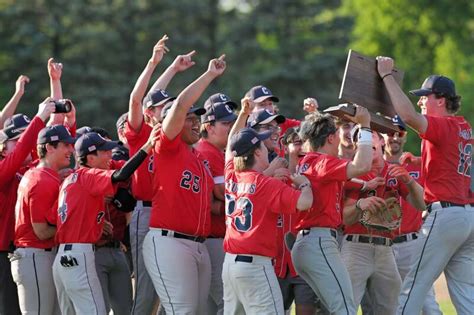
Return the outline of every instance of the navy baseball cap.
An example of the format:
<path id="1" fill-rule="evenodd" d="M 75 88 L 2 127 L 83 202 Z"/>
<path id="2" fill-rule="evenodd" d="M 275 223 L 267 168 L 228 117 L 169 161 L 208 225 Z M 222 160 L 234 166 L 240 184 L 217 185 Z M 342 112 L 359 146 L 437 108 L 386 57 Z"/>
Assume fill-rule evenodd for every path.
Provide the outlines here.
<path id="1" fill-rule="evenodd" d="M 187 114 L 189 114 L 193 113 L 197 115 L 198 116 L 204 115 L 206 112 L 206 110 L 204 108 L 196 107 L 194 105 L 189 109 Z M 163 108 L 161 114 L 161 118 L 164 119 L 168 113 L 174 103 L 170 102 L 171 103 L 167 103 Z"/>
<path id="2" fill-rule="evenodd" d="M 30 122 L 30 121 L 29 117 L 23 114 L 16 114 L 11 117 L 8 118 L 4 123 L 4 127 L 2 131 L 3 132 L 5 141 L 8 140 L 18 139 L 23 132 L 28 126 Z"/>
<path id="3" fill-rule="evenodd" d="M 426 96 L 430 94 L 435 94 L 440 95 L 446 97 L 455 97 L 456 95 L 455 86 L 454 82 L 450 79 L 444 76 L 438 75 L 432 75 L 427 77 L 423 83 L 420 89 L 415 90 L 411 90 L 410 93 L 417 96 Z"/>
<path id="4" fill-rule="evenodd" d="M 118 118 L 118 119 L 116 123 L 116 129 L 118 130 L 122 130 L 125 126 L 125 124 L 128 118 L 128 112 L 123 114 Z"/>
<path id="5" fill-rule="evenodd" d="M 107 140 L 95 132 L 90 132 L 85 134 L 78 138 L 75 144 L 75 151 L 78 156 L 84 156 L 98 150 L 103 151 L 107 151 L 111 150 L 117 146 L 117 142 Z"/>
<path id="6" fill-rule="evenodd" d="M 405 131 L 407 129 L 405 124 L 402 119 L 401 119 L 399 115 L 395 115 L 392 119 L 392 123 L 397 126 L 402 130 Z"/>
<path id="7" fill-rule="evenodd" d="M 264 141 L 272 135 L 272 131 L 267 131 L 259 133 L 255 130 L 251 128 L 243 128 L 231 137 L 230 142 L 230 149 L 234 157 L 241 156 L 248 152 L 252 149 L 259 146 L 261 141 Z"/>
<path id="8" fill-rule="evenodd" d="M 161 89 L 157 89 L 153 91 L 144 99 L 143 105 L 146 109 L 147 108 L 164 105 L 168 102 L 172 101 L 176 99 L 176 97 L 171 97 L 167 92 L 167 91 Z"/>
<path id="9" fill-rule="evenodd" d="M 210 105 L 206 109 L 206 113 L 201 116 L 201 123 L 205 123 L 217 121 L 222 121 L 231 122 L 237 120 L 237 115 L 233 112 L 233 108 L 229 105 L 225 103 L 215 103 Z"/>
<path id="10" fill-rule="evenodd" d="M 278 114 L 274 114 L 265 109 L 263 109 L 256 112 L 252 113 L 251 117 L 250 115 L 247 125 L 247 126 L 251 128 L 255 128 L 258 125 L 262 125 L 267 124 L 274 120 L 279 124 L 284 123 L 286 119 L 283 115 Z"/>
<path id="11" fill-rule="evenodd" d="M 225 104 L 230 106 L 233 110 L 237 109 L 238 107 L 237 103 L 233 102 L 228 96 L 222 93 L 217 93 L 212 95 L 206 100 L 204 104 L 204 108 L 207 109 L 212 105 L 218 103 L 225 103 Z"/>
<path id="12" fill-rule="evenodd" d="M 84 126 L 76 130 L 76 134 L 77 138 L 78 138 L 87 133 L 92 132 L 92 128 L 88 126 Z"/>
<path id="13" fill-rule="evenodd" d="M 275 102 L 279 102 L 279 98 L 273 95 L 269 88 L 264 87 L 266 86 L 259 85 L 260 86 L 255 86 L 251 88 L 250 93 L 249 93 L 252 100 L 253 101 L 257 103 L 263 102 L 264 100 L 269 98 L 273 101 Z"/>
<path id="14" fill-rule="evenodd" d="M 64 125 L 54 125 L 52 126 L 48 126 L 44 128 L 39 132 L 37 140 L 37 144 L 45 144 L 53 142 L 62 142 L 70 144 L 75 144 L 75 138 L 71 136 L 70 132 L 67 129 Z"/>

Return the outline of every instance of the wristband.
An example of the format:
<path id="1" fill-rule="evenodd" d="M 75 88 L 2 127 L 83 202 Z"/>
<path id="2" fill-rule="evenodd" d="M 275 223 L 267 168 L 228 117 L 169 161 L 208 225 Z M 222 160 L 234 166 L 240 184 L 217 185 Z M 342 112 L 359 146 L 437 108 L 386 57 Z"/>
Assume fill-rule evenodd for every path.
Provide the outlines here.
<path id="1" fill-rule="evenodd" d="M 359 131 L 358 136 L 358 140 L 357 144 L 358 146 L 363 145 L 367 145 L 372 146 L 372 132 L 361 128 Z"/>
<path id="2" fill-rule="evenodd" d="M 361 211 L 363 211 L 361 207 L 360 206 L 361 199 L 358 199 L 355 205 L 356 210 Z"/>
<path id="3" fill-rule="evenodd" d="M 299 185 L 299 190 L 301 190 L 306 187 L 311 187 L 310 183 L 308 182 L 306 182 Z"/>
<path id="4" fill-rule="evenodd" d="M 392 73 L 387 73 L 389 74 L 386 74 L 381 78 L 383 82 L 384 78 L 386 78 L 388 76 L 392 75 Z"/>

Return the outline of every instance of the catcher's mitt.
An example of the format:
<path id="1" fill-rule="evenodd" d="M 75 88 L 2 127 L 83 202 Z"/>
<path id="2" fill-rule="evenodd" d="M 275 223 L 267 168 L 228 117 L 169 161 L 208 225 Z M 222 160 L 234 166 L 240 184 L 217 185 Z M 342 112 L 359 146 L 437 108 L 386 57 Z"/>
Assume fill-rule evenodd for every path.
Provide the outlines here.
<path id="1" fill-rule="evenodd" d="M 368 228 L 374 229 L 382 231 L 390 231 L 398 228 L 400 225 L 402 213 L 401 207 L 398 198 L 394 197 L 389 198 L 385 199 L 386 207 L 380 208 L 376 212 L 372 212 L 368 210 L 363 210 L 362 215 L 360 221 L 361 224 Z"/>

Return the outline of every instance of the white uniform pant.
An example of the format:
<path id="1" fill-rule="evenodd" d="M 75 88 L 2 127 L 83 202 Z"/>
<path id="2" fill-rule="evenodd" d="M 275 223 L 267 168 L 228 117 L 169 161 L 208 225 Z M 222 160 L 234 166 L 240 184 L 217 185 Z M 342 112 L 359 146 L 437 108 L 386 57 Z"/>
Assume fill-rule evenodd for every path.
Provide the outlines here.
<path id="1" fill-rule="evenodd" d="M 206 308 L 210 285 L 211 268 L 209 255 L 206 247 L 203 243 L 167 236 L 162 236 L 160 229 L 150 228 L 143 242 L 143 255 L 146 268 L 153 282 L 156 291 L 165 310 L 166 314 L 207 314 Z"/>
<path id="2" fill-rule="evenodd" d="M 236 315 L 241 314 L 264 315 L 276 314 L 283 315 L 284 311 L 283 300 L 271 258 L 257 255 L 238 255 L 226 253 L 223 268 L 222 276 L 224 287 L 224 314 L 231 314 Z M 238 261 L 239 257 L 244 257 L 253 261 Z"/>
<path id="3" fill-rule="evenodd" d="M 211 266 L 211 282 L 209 295 L 208 300 L 208 311 L 207 311 L 209 315 L 222 315 L 224 310 L 223 291 L 223 286 L 222 273 L 225 254 L 223 247 L 223 238 L 208 238 L 204 243 L 208 250 L 210 258 Z"/>
<path id="4" fill-rule="evenodd" d="M 417 245 L 418 239 L 413 239 L 412 235 L 415 233 L 410 233 L 406 235 L 408 240 L 401 243 L 397 243 L 393 244 L 392 248 L 397 265 L 400 276 L 403 281 L 408 273 L 413 262 L 414 257 L 418 247 Z M 422 314 L 425 315 L 441 315 L 442 313 L 436 300 L 435 294 L 433 285 L 428 292 L 423 305 Z"/>
<path id="5" fill-rule="evenodd" d="M 342 315 L 352 315 L 356 313 L 351 283 L 346 267 L 342 261 L 336 236 L 337 232 L 328 228 L 315 228 L 310 229 L 309 234 L 303 236 L 303 231 L 299 232 L 295 243 L 292 250 L 292 257 L 293 263 L 297 272 L 311 287 L 331 314 Z"/>
<path id="6" fill-rule="evenodd" d="M 52 266 L 56 253 L 55 249 L 47 251 L 43 249 L 31 248 L 17 248 L 11 257 L 11 270 L 13 279 L 17 285 L 20 309 L 23 314 L 35 314 L 42 315 L 59 314 L 59 306 L 58 306 L 52 272 Z"/>
<path id="7" fill-rule="evenodd" d="M 80 315 L 101 315 L 106 314 L 106 311 L 101 286 L 97 275 L 95 266 L 94 245 L 74 243 L 75 244 L 61 244 L 53 264 L 53 276 L 58 298 L 60 309 L 63 315 L 75 314 Z M 72 262 L 72 266 L 63 266 L 60 259 L 64 256 Z"/>
<path id="8" fill-rule="evenodd" d="M 355 304 L 358 307 L 367 289 L 371 299 L 371 305 L 374 314 L 381 314 L 388 315 L 396 313 L 398 296 L 400 291 L 401 281 L 391 246 L 385 245 L 376 245 L 369 243 L 363 243 L 357 242 L 359 235 L 350 235 L 354 241 L 347 241 L 347 235 L 344 239 L 341 250 L 342 259 L 347 268 L 351 281 Z"/>
<path id="9" fill-rule="evenodd" d="M 440 208 L 439 203 L 433 203 L 432 211 L 421 228 L 412 266 L 403 283 L 399 299 L 398 314 L 404 314 L 408 315 L 420 313 L 427 293 L 435 281 L 444 270 L 451 299 L 456 309 L 457 314 L 472 314 L 474 306 L 474 207 L 467 205 L 463 207 Z"/>

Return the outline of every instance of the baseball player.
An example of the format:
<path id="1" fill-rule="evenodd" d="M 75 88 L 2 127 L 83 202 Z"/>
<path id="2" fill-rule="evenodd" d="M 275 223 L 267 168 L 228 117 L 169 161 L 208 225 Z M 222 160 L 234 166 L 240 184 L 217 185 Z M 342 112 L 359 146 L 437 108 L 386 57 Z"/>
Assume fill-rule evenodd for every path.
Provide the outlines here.
<path id="1" fill-rule="evenodd" d="M 281 125 L 287 120 L 283 115 L 275 114 L 265 109 L 262 110 L 256 111 L 255 110 L 249 118 L 247 126 L 254 129 L 258 132 L 271 131 L 272 133 L 271 137 L 265 140 L 264 143 L 269 153 L 269 160 L 270 162 L 278 156 L 279 148 L 279 136 L 281 132 Z"/>
<path id="2" fill-rule="evenodd" d="M 10 262 L 8 258 L 8 254 L 11 250 L 10 245 L 14 238 L 15 217 L 14 210 L 19 182 L 26 169 L 27 164 L 31 161 L 31 152 L 35 146 L 37 137 L 40 130 L 45 127 L 45 122 L 53 111 L 55 107 L 48 97 L 44 102 L 40 104 L 38 112 L 31 122 L 26 115 L 17 114 L 6 120 L 4 127 L 0 132 L 0 200 L 1 204 L 0 209 L 0 280 L 2 285 L 0 287 L 0 314 L 20 313 L 19 308 L 17 290 L 12 278 Z"/>
<path id="3" fill-rule="evenodd" d="M 226 205 L 227 227 L 224 243 L 225 257 L 222 276 L 224 284 L 224 314 L 284 314 L 283 302 L 281 293 L 272 263 L 272 258 L 276 256 L 277 250 L 276 237 L 268 237 L 277 234 L 277 221 L 279 214 L 284 213 L 292 214 L 309 209 L 313 201 L 311 189 L 308 179 L 300 175 L 290 177 L 298 190 L 277 179 L 263 175 L 263 171 L 269 166 L 267 147 L 262 142 L 271 136 L 272 132 L 268 131 L 260 133 L 250 127 L 242 129 L 251 111 L 250 100 L 246 97 L 242 102 L 242 108 L 237 121 L 230 134 L 226 154 L 225 180 L 226 184 Z"/>
<path id="4" fill-rule="evenodd" d="M 431 75 L 423 83 L 421 89 L 410 91 L 415 95 L 420 97 L 417 104 L 421 109 L 421 114 L 416 112 L 409 99 L 392 76 L 394 61 L 387 57 L 377 57 L 378 71 L 397 113 L 404 122 L 418 133 L 422 139 L 422 172 L 424 179 L 424 198 L 430 213 L 421 229 L 416 252 L 411 268 L 404 280 L 399 300 L 398 314 L 417 314 L 421 311 L 426 295 L 433 283 L 444 270 L 451 298 L 458 314 L 470 314 L 474 308 L 474 272 L 472 256 L 474 245 L 474 207 L 468 203 L 474 201 L 472 197 L 470 172 L 472 155 L 472 126 L 461 116 L 454 116 L 460 107 L 460 97 L 456 93 L 454 82 L 445 76 Z"/>
<path id="5" fill-rule="evenodd" d="M 369 181 L 377 177 L 387 179 L 373 190 L 345 190 L 345 197 L 343 214 L 344 230 L 344 238 L 341 249 L 341 255 L 349 273 L 354 294 L 354 300 L 357 307 L 360 303 L 365 292 L 369 292 L 372 311 L 376 314 L 396 314 L 397 300 L 400 290 L 401 280 L 391 247 L 393 234 L 389 232 L 369 229 L 358 222 L 360 221 L 363 211 L 375 211 L 375 208 L 384 207 L 386 198 L 394 196 L 404 198 L 419 209 L 424 209 L 425 205 L 422 198 L 423 188 L 413 180 L 402 166 L 387 163 L 383 159 L 382 145 L 384 140 L 376 131 L 372 135 L 373 151 L 372 168 L 369 173 L 362 175 L 359 179 Z M 354 133 L 353 143 L 358 146 L 357 135 L 360 131 L 359 127 Z M 397 180 L 388 180 L 389 176 Z"/>
<path id="6" fill-rule="evenodd" d="M 109 170 L 111 159 L 111 149 L 117 144 L 105 139 L 96 133 L 90 132 L 80 137 L 75 144 L 75 149 L 79 165 L 78 169 L 64 180 L 60 189 L 57 213 L 57 228 L 56 239 L 59 244 L 58 252 L 53 264 L 53 276 L 60 308 L 63 314 L 105 314 L 106 311 L 101 287 L 95 267 L 94 246 L 99 240 L 102 233 L 111 234 L 112 230 L 110 223 L 104 225 L 105 218 L 105 197 L 115 195 L 116 183 L 126 181 L 146 158 L 151 149 L 156 136 L 156 132 L 152 132 L 146 144 L 119 170 Z"/>
<path id="7" fill-rule="evenodd" d="M 145 92 L 152 74 L 158 64 L 168 50 L 166 43 L 168 36 L 164 35 L 162 39 L 155 45 L 152 57 L 138 79 L 130 97 L 128 117 L 125 126 L 124 134 L 127 139 L 131 155 L 138 151 L 147 140 L 152 127 L 161 121 L 161 111 L 164 105 L 173 100 L 165 90 L 174 75 L 188 69 L 195 64 L 192 58 L 194 51 L 187 54 L 177 56 L 173 62 L 158 79 L 153 85 L 148 94 L 144 99 Z M 153 155 L 150 155 L 134 174 L 132 180 L 132 192 L 137 204 L 130 223 L 130 237 L 135 283 L 135 293 L 132 314 L 150 314 L 157 297 L 153 288 L 153 284 L 145 268 L 142 253 L 143 240 L 149 228 L 150 213 L 152 205 L 153 167 Z"/>
<path id="8" fill-rule="evenodd" d="M 38 155 L 40 160 L 38 166 L 26 172 L 20 182 L 18 190 L 18 197 L 15 209 L 16 216 L 15 231 L 15 242 L 16 249 L 10 259 L 12 276 L 17 285 L 21 312 L 25 314 L 33 313 L 38 314 L 52 314 L 59 312 L 52 273 L 52 266 L 55 255 L 54 247 L 55 247 L 54 237 L 56 232 L 54 214 L 56 209 L 60 183 L 58 171 L 69 166 L 75 140 L 63 125 L 54 125 L 42 129 L 38 135 L 37 146 Z"/>
<path id="9" fill-rule="evenodd" d="M 210 211 L 213 180 L 211 174 L 192 147 L 199 139 L 200 115 L 205 114 L 205 109 L 192 106 L 211 82 L 223 73 L 226 67 L 223 54 L 221 57 L 210 61 L 207 71 L 182 91 L 175 101 L 166 105 L 162 112 L 164 117 L 159 141 L 154 148 L 154 169 L 152 210 L 150 220 L 150 230 L 143 241 L 143 253 L 145 265 L 167 314 L 206 314 L 206 308 L 209 291 L 211 270 L 209 254 L 203 242 L 210 231 Z"/>
<path id="10" fill-rule="evenodd" d="M 308 152 L 299 165 L 299 171 L 310 179 L 313 189 L 314 201 L 312 207 L 308 212 L 300 214 L 300 220 L 297 226 L 299 232 L 292 251 L 292 259 L 297 273 L 308 283 L 330 313 L 339 314 L 355 314 L 356 310 L 349 275 L 346 268 L 341 259 L 337 239 L 337 230 L 342 223 L 341 199 L 343 183 L 350 178 L 357 177 L 369 171 L 372 160 L 372 136 L 369 128 L 370 116 L 366 109 L 358 106 L 353 120 L 364 128 L 360 135 L 359 145 L 353 161 L 341 159 L 337 157 L 340 138 L 340 129 L 336 128 L 333 118 L 329 115 L 312 114 L 307 116 L 301 127 L 300 135 L 306 146 Z"/>
<path id="11" fill-rule="evenodd" d="M 0 112 L 0 128 L 3 128 L 4 122 L 14 114 L 19 103 L 25 91 L 25 85 L 29 82 L 29 78 L 24 75 L 20 75 L 16 81 L 15 86 L 15 92 L 13 96 L 3 108 Z"/>
<path id="12" fill-rule="evenodd" d="M 224 304 L 223 299 L 222 266 L 224 261 L 223 240 L 225 233 L 225 205 L 224 168 L 225 164 L 224 153 L 227 143 L 228 136 L 231 128 L 237 117 L 234 112 L 238 105 L 233 102 L 224 94 L 218 93 L 208 98 L 205 103 L 206 113 L 201 116 L 201 138 L 195 148 L 200 154 L 200 156 L 208 167 L 213 177 L 214 183 L 213 196 L 214 200 L 211 209 L 211 231 L 209 236 L 204 243 L 208 250 L 210 256 L 211 266 L 211 283 L 208 301 L 208 314 L 223 314 Z M 216 99 L 221 102 L 212 102 Z"/>
<path id="13" fill-rule="evenodd" d="M 422 212 L 417 210 L 401 197 L 400 202 L 402 209 L 402 216 L 400 228 L 395 231 L 396 235 L 393 239 L 392 249 L 402 282 L 409 271 L 416 249 L 416 241 L 418 238 L 418 233 L 422 224 Z M 383 134 L 385 144 L 384 151 L 384 159 L 389 163 L 396 164 L 400 164 L 400 159 L 403 152 L 403 148 L 406 142 L 406 131 L 402 131 L 389 134 Z M 432 286 L 426 297 L 423 307 L 423 315 L 438 314 L 442 314 L 435 297 L 434 289 Z M 421 170 L 419 165 L 414 163 L 407 163 L 403 165 L 407 170 L 411 177 L 420 184 L 422 183 Z M 386 182 L 396 182 L 397 179 L 389 176 Z"/>

